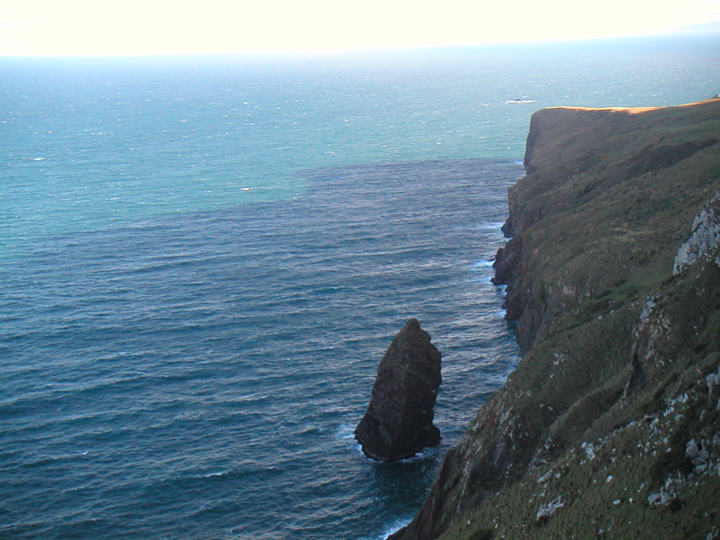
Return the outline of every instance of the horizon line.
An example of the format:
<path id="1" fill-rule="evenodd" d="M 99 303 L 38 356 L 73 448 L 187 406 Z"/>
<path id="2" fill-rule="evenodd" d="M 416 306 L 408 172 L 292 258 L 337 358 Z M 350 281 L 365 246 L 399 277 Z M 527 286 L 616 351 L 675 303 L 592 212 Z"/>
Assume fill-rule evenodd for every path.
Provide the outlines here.
<path id="1" fill-rule="evenodd" d="M 324 57 L 389 52 L 435 51 L 439 50 L 532 45 L 544 45 L 617 41 L 633 39 L 714 36 L 720 37 L 720 20 L 699 24 L 635 34 L 600 36 L 536 39 L 508 41 L 494 41 L 458 43 L 436 43 L 393 45 L 374 45 L 351 47 L 314 47 L 218 50 L 197 51 L 92 53 L 63 54 L 6 53 L 0 52 L 1 59 L 97 59 L 166 58 L 236 56 L 253 57 L 303 57 L 320 56 Z"/>

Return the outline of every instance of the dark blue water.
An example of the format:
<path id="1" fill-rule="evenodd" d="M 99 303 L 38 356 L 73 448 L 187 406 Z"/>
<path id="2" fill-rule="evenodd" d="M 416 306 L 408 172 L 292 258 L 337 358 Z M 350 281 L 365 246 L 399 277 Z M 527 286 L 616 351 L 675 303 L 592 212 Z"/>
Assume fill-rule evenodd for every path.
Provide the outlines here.
<path id="1" fill-rule="evenodd" d="M 501 319 L 499 292 L 490 282 L 489 258 L 502 241 L 499 231 L 506 188 L 520 172 L 519 164 L 507 161 L 453 160 L 324 169 L 303 174 L 310 184 L 305 194 L 291 201 L 245 205 L 224 210 L 150 220 L 108 230 L 53 236 L 4 272 L 2 367 L 4 384 L 2 461 L 8 486 L 3 498 L 6 520 L 24 524 L 9 530 L 36 535 L 212 537 L 275 532 L 283 537 L 377 536 L 385 525 L 411 514 L 427 487 L 437 461 L 437 451 L 398 466 L 373 464 L 360 455 L 351 433 L 365 409 L 376 367 L 389 342 L 409 316 L 419 316 L 444 354 L 444 384 L 436 417 L 447 440 L 456 440 L 480 401 L 505 378 L 516 356 L 509 327 Z"/>
<path id="2" fill-rule="evenodd" d="M 491 257 L 504 242 L 499 229 L 505 217 L 507 188 L 523 173 L 520 161 L 530 112 L 545 105 L 664 105 L 706 99 L 720 87 L 717 39 L 638 44 L 635 49 L 614 46 L 482 49 L 305 61 L 217 59 L 211 62 L 177 61 L 2 60 L 3 154 L 0 175 L 0 536 L 16 538 L 379 538 L 411 518 L 425 496 L 443 452 L 456 442 L 482 401 L 502 383 L 518 358 L 511 327 L 501 318 L 502 291 L 491 284 Z M 443 444 L 409 461 L 377 464 L 363 457 L 351 434 L 366 407 L 378 361 L 408 317 L 418 317 L 443 354 L 443 381 L 435 413 Z"/>

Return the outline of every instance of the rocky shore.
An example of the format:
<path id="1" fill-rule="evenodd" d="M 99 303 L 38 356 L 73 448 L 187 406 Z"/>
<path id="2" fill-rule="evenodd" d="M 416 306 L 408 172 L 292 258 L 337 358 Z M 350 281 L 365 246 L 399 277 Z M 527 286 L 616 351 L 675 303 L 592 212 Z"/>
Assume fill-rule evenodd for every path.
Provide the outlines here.
<path id="1" fill-rule="evenodd" d="M 505 385 L 485 402 L 458 445 L 446 454 L 431 491 L 414 520 L 391 539 L 585 538 L 720 538 L 720 225 L 720 99 L 676 107 L 632 109 L 551 108 L 536 112 L 531 119 L 525 158 L 526 175 L 509 191 L 509 217 L 503 229 L 510 240 L 497 256 L 495 283 L 507 285 L 506 318 L 517 321 L 517 338 L 524 356 Z"/>

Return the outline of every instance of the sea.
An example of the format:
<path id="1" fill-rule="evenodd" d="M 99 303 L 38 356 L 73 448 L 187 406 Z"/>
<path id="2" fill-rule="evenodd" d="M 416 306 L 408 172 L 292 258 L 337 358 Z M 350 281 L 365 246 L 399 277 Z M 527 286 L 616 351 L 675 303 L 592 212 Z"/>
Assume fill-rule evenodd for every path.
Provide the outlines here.
<path id="1" fill-rule="evenodd" d="M 507 190 L 523 174 L 522 159 L 531 113 L 548 106 L 668 106 L 707 99 L 720 92 L 720 35 L 694 35 L 579 42 L 308 55 L 228 55 L 127 58 L 1 58 L 0 70 L 0 538 L 275 539 L 381 539 L 409 521 L 422 504 L 445 451 L 457 443 L 482 402 L 504 382 L 520 358 L 511 323 L 503 319 L 503 289 L 491 284 L 493 255 L 505 242 L 500 228 L 507 214 Z M 366 410 L 379 360 L 409 317 L 417 317 L 442 353 L 442 383 L 434 415 L 443 442 L 409 460 L 378 463 L 363 456 L 352 432 Z"/>

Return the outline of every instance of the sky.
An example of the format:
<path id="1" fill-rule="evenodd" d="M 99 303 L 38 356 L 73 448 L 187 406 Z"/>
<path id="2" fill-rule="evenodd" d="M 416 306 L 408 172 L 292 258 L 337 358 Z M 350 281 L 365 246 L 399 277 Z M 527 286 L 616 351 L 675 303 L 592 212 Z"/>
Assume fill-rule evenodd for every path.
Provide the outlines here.
<path id="1" fill-rule="evenodd" d="M 549 41 L 655 34 L 677 27 L 720 21 L 720 0 L 503 0 L 319 0 L 0 0 L 0 56 L 112 56 L 232 52 L 331 51 L 425 47 L 495 43 Z"/>

